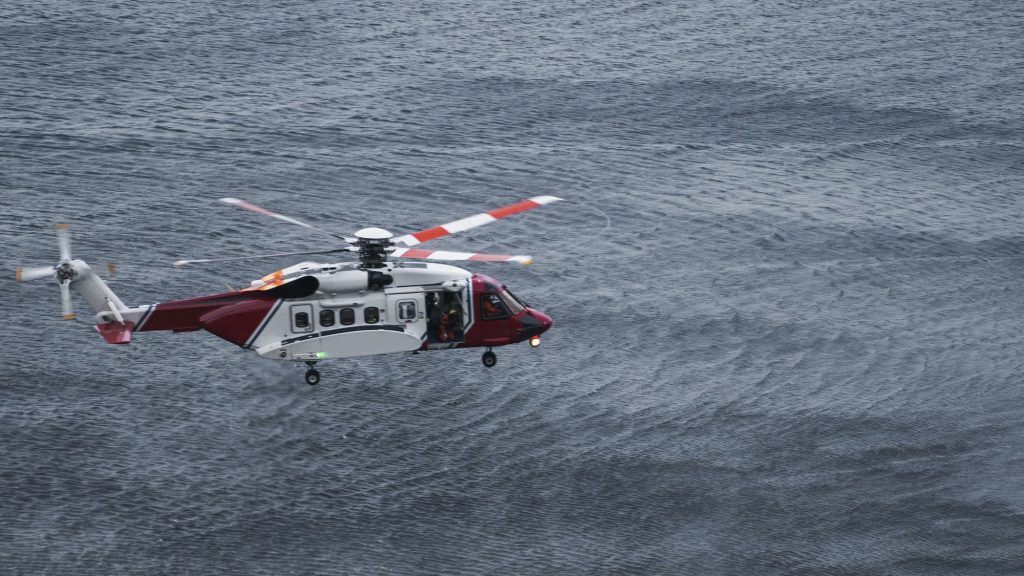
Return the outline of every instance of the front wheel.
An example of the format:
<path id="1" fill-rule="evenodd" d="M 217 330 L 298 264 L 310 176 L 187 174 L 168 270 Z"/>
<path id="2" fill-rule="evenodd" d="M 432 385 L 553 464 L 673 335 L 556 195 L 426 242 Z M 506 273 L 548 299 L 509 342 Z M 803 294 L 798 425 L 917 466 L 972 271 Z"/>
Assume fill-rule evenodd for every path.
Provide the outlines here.
<path id="1" fill-rule="evenodd" d="M 306 372 L 305 376 L 305 380 L 307 384 L 311 385 L 315 385 L 319 383 L 320 379 L 320 374 L 316 369 L 311 369 Z"/>
<path id="2" fill-rule="evenodd" d="M 484 352 L 481 359 L 484 366 L 489 368 L 495 366 L 497 359 L 496 354 L 489 350 Z"/>

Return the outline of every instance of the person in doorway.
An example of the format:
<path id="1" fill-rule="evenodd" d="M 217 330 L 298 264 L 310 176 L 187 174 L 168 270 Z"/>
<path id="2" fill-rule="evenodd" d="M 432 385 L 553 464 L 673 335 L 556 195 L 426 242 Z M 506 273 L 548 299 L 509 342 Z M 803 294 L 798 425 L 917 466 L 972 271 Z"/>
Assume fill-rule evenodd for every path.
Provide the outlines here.
<path id="1" fill-rule="evenodd" d="M 461 330 L 461 317 L 458 307 L 452 304 L 449 308 L 446 314 L 448 321 L 449 336 L 451 340 L 459 339 L 459 334 Z"/>

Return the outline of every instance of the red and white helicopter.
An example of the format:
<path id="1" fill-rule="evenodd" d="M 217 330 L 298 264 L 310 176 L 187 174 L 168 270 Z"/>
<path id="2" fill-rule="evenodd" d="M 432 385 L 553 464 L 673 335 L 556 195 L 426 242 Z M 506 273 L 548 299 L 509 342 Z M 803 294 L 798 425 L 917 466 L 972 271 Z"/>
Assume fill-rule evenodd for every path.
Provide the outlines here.
<path id="1" fill-rule="evenodd" d="M 234 198 L 225 198 L 220 201 L 326 234 L 346 242 L 341 248 L 256 256 L 175 261 L 173 266 L 261 258 L 349 252 L 358 253 L 358 262 L 332 263 L 302 262 L 266 275 L 242 290 L 128 308 L 83 260 L 72 259 L 67 225 L 57 225 L 60 260 L 55 266 L 18 268 L 17 281 L 54 277 L 60 284 L 64 319 L 75 319 L 69 288 L 75 288 L 96 312 L 96 329 L 109 344 L 129 344 L 134 332 L 160 330 L 179 332 L 203 330 L 267 358 L 305 362 L 309 366 L 304 378 L 309 385 L 320 382 L 317 361 L 391 353 L 454 348 L 485 347 L 481 362 L 489 368 L 496 364 L 495 347 L 526 341 L 536 348 L 540 343 L 540 335 L 552 326 L 552 319 L 518 299 L 500 281 L 447 264 L 395 261 L 389 258 L 449 261 L 504 262 L 532 263 L 531 257 L 425 250 L 413 246 L 561 200 L 553 196 L 537 196 L 517 203 L 396 238 L 381 228 L 363 228 L 352 238 L 340 236 L 304 222 Z"/>

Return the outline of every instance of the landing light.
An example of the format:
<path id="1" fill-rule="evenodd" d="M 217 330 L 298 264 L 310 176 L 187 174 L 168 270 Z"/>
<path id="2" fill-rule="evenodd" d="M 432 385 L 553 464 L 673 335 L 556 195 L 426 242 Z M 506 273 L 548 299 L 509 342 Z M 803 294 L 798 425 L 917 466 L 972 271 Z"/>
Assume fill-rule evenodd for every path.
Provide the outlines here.
<path id="1" fill-rule="evenodd" d="M 536 336 L 532 336 L 529 340 L 530 345 L 535 348 L 537 347 L 541 344 L 541 340 L 540 337 L 535 335 Z"/>

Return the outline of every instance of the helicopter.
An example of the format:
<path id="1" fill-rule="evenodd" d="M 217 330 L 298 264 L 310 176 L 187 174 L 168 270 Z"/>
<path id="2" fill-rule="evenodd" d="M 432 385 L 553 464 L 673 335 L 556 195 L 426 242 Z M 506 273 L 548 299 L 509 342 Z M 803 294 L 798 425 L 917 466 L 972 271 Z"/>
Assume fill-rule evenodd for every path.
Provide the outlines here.
<path id="1" fill-rule="evenodd" d="M 383 228 L 362 228 L 349 238 L 236 198 L 220 198 L 220 202 L 341 239 L 341 246 L 320 250 L 235 257 L 177 260 L 171 264 L 176 267 L 262 258 L 349 253 L 357 254 L 357 261 L 330 263 L 304 261 L 267 274 L 242 289 L 181 300 L 128 307 L 84 260 L 72 258 L 69 225 L 58 223 L 56 232 L 60 259 L 56 265 L 16 269 L 18 282 L 51 277 L 59 283 L 64 320 L 75 320 L 70 291 L 73 287 L 95 311 L 95 328 L 107 343 L 121 345 L 130 343 L 135 332 L 152 331 L 185 332 L 203 330 L 265 358 L 306 363 L 305 382 L 315 386 L 322 378 L 315 365 L 322 361 L 393 353 L 483 347 L 482 364 L 491 369 L 498 360 L 492 348 L 527 341 L 534 347 L 540 346 L 540 336 L 552 326 L 552 318 L 524 302 L 493 277 L 439 262 L 451 261 L 533 263 L 530 256 L 424 250 L 418 245 L 562 200 L 554 196 L 538 196 L 434 227 L 396 237 Z"/>

